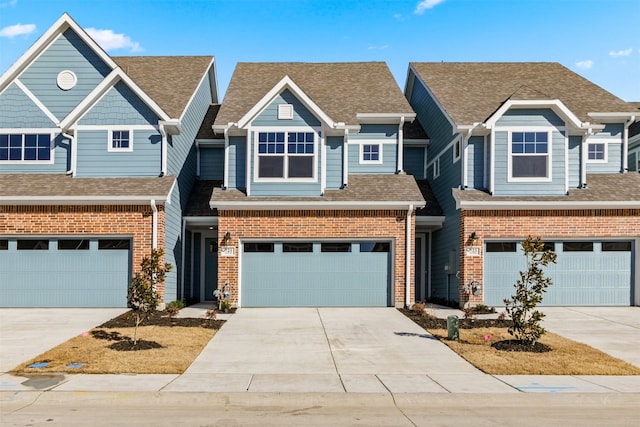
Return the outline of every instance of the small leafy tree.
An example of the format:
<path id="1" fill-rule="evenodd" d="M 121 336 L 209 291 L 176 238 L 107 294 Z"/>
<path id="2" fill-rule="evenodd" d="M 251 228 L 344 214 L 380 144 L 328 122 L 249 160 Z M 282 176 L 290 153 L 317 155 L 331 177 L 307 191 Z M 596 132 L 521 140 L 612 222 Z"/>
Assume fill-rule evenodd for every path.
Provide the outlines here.
<path id="1" fill-rule="evenodd" d="M 515 339 L 532 346 L 536 343 L 545 332 L 544 328 L 540 324 L 545 315 L 535 308 L 543 301 L 543 295 L 552 283 L 552 278 L 545 277 L 542 267 L 546 267 L 549 263 L 556 263 L 556 253 L 551 250 L 546 250 L 543 242 L 540 237 L 529 236 L 522 244 L 527 263 L 527 270 L 520 273 L 520 278 L 515 285 L 515 295 L 509 299 L 505 299 L 506 310 L 514 324 L 507 330 Z"/>
<path id="2" fill-rule="evenodd" d="M 157 292 L 157 285 L 163 283 L 165 278 L 165 274 L 170 271 L 172 267 L 170 263 L 161 264 L 161 260 L 164 254 L 162 249 L 152 249 L 150 257 L 144 257 L 141 263 L 140 272 L 136 273 L 132 279 L 131 285 L 128 291 L 128 302 L 131 307 L 135 317 L 135 327 L 134 332 L 133 345 L 136 346 L 138 341 L 137 334 L 140 323 L 156 310 L 159 302 L 159 298 Z"/>

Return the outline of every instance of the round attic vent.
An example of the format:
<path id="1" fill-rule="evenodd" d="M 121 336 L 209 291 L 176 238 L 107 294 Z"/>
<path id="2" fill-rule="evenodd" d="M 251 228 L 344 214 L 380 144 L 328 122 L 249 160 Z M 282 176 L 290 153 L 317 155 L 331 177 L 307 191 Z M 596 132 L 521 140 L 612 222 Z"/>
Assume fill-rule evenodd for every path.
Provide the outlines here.
<path id="1" fill-rule="evenodd" d="M 57 84 L 59 88 L 66 91 L 71 89 L 75 86 L 77 82 L 77 78 L 74 72 L 67 70 L 63 70 L 58 74 L 57 79 Z"/>

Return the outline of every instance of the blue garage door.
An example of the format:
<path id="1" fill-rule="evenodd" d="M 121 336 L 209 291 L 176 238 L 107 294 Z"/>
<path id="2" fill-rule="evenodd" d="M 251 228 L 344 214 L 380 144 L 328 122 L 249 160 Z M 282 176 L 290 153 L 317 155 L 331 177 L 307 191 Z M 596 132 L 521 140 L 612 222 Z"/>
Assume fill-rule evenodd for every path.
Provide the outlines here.
<path id="1" fill-rule="evenodd" d="M 127 307 L 127 291 L 130 275 L 130 239 L 79 239 L 59 238 L 37 239 L 0 239 L 0 307 Z"/>
<path id="2" fill-rule="evenodd" d="M 392 302 L 390 261 L 391 257 L 391 242 L 248 242 L 243 244 L 242 267 L 241 304 L 246 307 L 280 307 L 297 306 L 312 307 L 335 306 L 391 306 Z"/>
<path id="3" fill-rule="evenodd" d="M 572 241 L 549 243 L 557 255 L 557 263 L 544 270 L 553 280 L 553 285 L 549 287 L 544 297 L 542 305 L 553 306 L 629 306 L 632 302 L 632 272 L 633 241 Z M 485 305 L 502 306 L 504 298 L 514 295 L 514 285 L 519 276 L 519 272 L 526 269 L 525 259 L 520 244 L 515 242 L 487 242 L 485 246 L 484 265 Z"/>

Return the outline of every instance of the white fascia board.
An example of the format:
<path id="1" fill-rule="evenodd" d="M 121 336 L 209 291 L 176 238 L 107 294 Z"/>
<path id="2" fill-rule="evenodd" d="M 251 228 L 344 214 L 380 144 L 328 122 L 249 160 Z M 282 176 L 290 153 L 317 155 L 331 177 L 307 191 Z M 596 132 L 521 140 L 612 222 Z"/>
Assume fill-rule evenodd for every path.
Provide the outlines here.
<path id="1" fill-rule="evenodd" d="M 116 196 L 112 197 L 96 196 L 16 196 L 0 197 L 0 204 L 7 205 L 121 205 L 149 204 L 151 200 L 162 203 L 167 202 L 168 196 L 166 195 L 156 196 L 150 195 L 148 196 Z"/>
<path id="2" fill-rule="evenodd" d="M 285 89 L 291 90 L 297 98 L 321 120 L 329 127 L 335 127 L 334 121 L 315 104 L 293 81 L 287 74 L 283 79 L 279 82 L 259 101 L 238 121 L 237 126 L 240 128 L 245 128 L 261 111 L 265 109 L 272 100 Z"/>
<path id="3" fill-rule="evenodd" d="M 198 90 L 201 86 L 205 79 L 209 79 L 209 74 L 214 63 L 213 57 L 211 61 L 207 67 L 205 72 L 201 78 L 197 86 L 195 91 L 191 94 L 190 98 L 185 107 L 178 121 L 182 121 L 188 109 L 197 93 Z M 213 86 L 211 89 L 212 90 L 211 94 L 212 102 L 215 102 L 217 99 L 217 95 L 214 97 L 213 91 L 215 90 L 217 94 L 217 86 L 214 90 Z"/>
<path id="4" fill-rule="evenodd" d="M 410 139 L 404 138 L 404 144 L 405 146 L 409 146 L 420 145 L 421 146 L 430 144 L 430 139 Z"/>
<path id="5" fill-rule="evenodd" d="M 112 69 L 116 69 L 117 65 L 109 55 L 66 13 L 63 14 L 32 46 L 0 77 L 0 92 L 12 81 L 18 76 L 52 43 L 69 28 L 75 31 L 84 42 Z"/>
<path id="6" fill-rule="evenodd" d="M 224 139 L 196 139 L 195 142 L 200 146 L 218 146 L 222 147 L 226 144 L 225 143 Z"/>
<path id="7" fill-rule="evenodd" d="M 120 81 L 124 82 L 136 95 L 140 97 L 145 104 L 157 115 L 159 116 L 161 121 L 171 121 L 171 118 L 147 95 L 140 89 L 122 69 L 116 68 L 104 78 L 102 82 L 79 104 L 61 121 L 60 126 L 63 129 L 69 129 L 85 115 L 104 95 Z"/>
<path id="8" fill-rule="evenodd" d="M 444 216 L 422 216 L 416 215 L 415 220 L 416 226 L 433 226 L 440 227 L 444 224 L 446 217 Z"/>
<path id="9" fill-rule="evenodd" d="M 457 126 L 454 121 L 449 115 L 445 109 L 441 104 L 437 98 L 433 93 L 428 86 L 410 63 L 410 69 L 415 77 L 420 83 L 423 87 L 428 93 L 431 98 L 436 104 L 438 108 L 449 123 L 454 130 Z"/>
<path id="10" fill-rule="evenodd" d="M 212 200 L 209 204 L 212 209 L 231 210 L 261 210 L 284 209 L 325 210 L 370 210 L 393 209 L 400 209 L 404 210 L 411 206 L 417 209 L 422 208 L 427 204 L 423 199 L 422 201 L 381 201 L 355 202 L 345 202 L 299 201 L 263 201 L 259 202 L 241 201 L 231 201 L 227 202 L 221 201 L 213 202 Z"/>
<path id="11" fill-rule="evenodd" d="M 565 121 L 577 128 L 582 129 L 586 125 L 559 100 L 555 99 L 556 100 L 508 100 L 488 119 L 485 122 L 487 128 L 491 128 L 495 126 L 496 122 L 510 109 L 525 108 L 535 107 L 536 108 L 541 108 L 548 107 L 565 119 Z"/>
<path id="12" fill-rule="evenodd" d="M 415 119 L 416 115 L 415 113 L 406 114 L 394 113 L 357 113 L 356 116 L 359 122 L 363 124 L 400 124 L 403 120 L 411 122 Z"/>
<path id="13" fill-rule="evenodd" d="M 204 225 L 218 225 L 218 217 L 212 215 L 210 216 L 184 216 L 183 219 L 189 225 L 199 224 Z"/>
<path id="14" fill-rule="evenodd" d="M 456 208 L 470 210 L 557 210 L 561 209 L 565 210 L 574 209 L 635 209 L 640 208 L 640 201 L 574 201 L 570 202 L 554 201 L 494 201 L 490 202 L 482 201 L 461 201 L 456 198 Z"/>
<path id="15" fill-rule="evenodd" d="M 48 117 L 57 127 L 60 123 L 59 119 L 36 97 L 19 79 L 15 79 L 14 82 L 19 89 Z"/>
<path id="16" fill-rule="evenodd" d="M 637 112 L 590 112 L 586 114 L 602 123 L 613 123 L 617 122 L 626 121 L 638 116 L 640 114 Z"/>

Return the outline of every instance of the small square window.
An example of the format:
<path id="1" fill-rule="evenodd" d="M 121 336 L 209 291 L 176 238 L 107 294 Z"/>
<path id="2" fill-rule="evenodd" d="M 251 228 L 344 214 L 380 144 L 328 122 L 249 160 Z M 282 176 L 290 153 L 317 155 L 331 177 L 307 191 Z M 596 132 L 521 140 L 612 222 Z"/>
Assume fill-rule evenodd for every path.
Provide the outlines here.
<path id="1" fill-rule="evenodd" d="M 8 250 L 8 240 L 6 240 L 2 239 L 1 241 L 0 239 L 0 250 Z"/>
<path id="2" fill-rule="evenodd" d="M 133 147 L 132 140 L 131 141 L 132 132 L 128 130 L 112 130 L 110 134 L 109 149 L 108 151 L 132 151 Z"/>
<path id="3" fill-rule="evenodd" d="M 587 157 L 588 161 L 593 162 L 602 162 L 606 161 L 606 143 L 588 143 L 588 150 Z"/>

